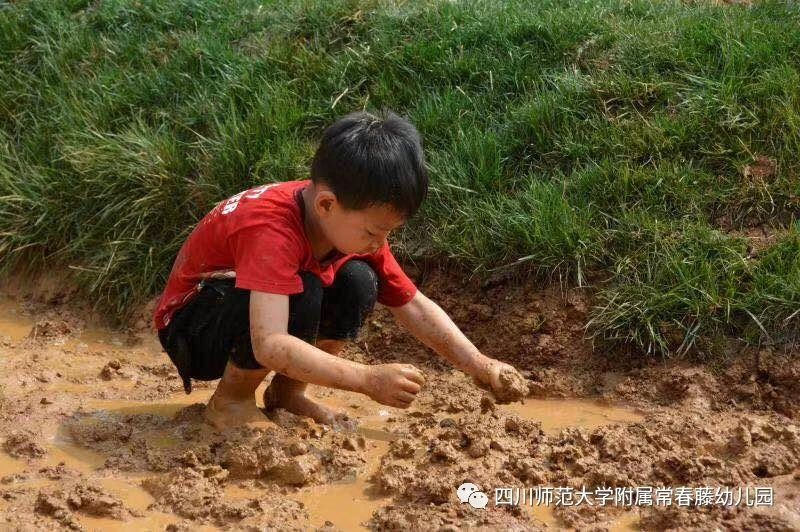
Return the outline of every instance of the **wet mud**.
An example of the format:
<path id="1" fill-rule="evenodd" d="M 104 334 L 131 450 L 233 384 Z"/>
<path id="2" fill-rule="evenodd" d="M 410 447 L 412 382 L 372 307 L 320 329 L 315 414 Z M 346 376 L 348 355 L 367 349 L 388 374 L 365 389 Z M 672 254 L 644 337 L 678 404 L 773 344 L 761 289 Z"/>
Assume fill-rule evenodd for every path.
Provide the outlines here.
<path id="1" fill-rule="evenodd" d="M 74 530 L 355 529 L 435 530 L 490 529 L 664 530 L 669 529 L 800 530 L 800 366 L 798 353 L 783 349 L 735 350 L 720 367 L 679 361 L 648 360 L 605 351 L 583 339 L 589 295 L 577 290 L 540 289 L 500 282 L 475 285 L 432 271 L 419 284 L 444 307 L 483 352 L 519 367 L 525 382 L 511 378 L 500 397 L 480 388 L 397 327 L 385 309 L 378 309 L 344 356 L 363 363 L 399 361 L 415 364 L 426 373 L 426 386 L 408 410 L 385 407 L 357 394 L 312 387 L 313 397 L 346 412 L 360 423 L 356 431 L 333 430 L 280 409 L 270 412 L 263 426 L 216 431 L 203 422 L 203 408 L 216 383 L 196 383 L 192 395 L 184 395 L 179 378 L 147 326 L 148 307 L 128 330 L 106 329 L 68 297 L 35 297 L 17 289 L 0 299 L 0 528 L 15 530 L 64 529 Z M 774 495 L 773 505 L 650 506 L 497 504 L 494 489 L 541 486 L 591 490 L 645 487 L 770 487 Z M 482 509 L 460 502 L 455 490 L 468 481 L 486 492 L 490 502 Z"/>

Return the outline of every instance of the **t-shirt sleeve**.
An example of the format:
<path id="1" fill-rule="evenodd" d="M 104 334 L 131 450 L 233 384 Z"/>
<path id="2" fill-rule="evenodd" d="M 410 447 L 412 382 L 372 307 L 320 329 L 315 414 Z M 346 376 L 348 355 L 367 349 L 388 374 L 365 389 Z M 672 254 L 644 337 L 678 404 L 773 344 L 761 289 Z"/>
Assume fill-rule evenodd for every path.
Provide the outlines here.
<path id="1" fill-rule="evenodd" d="M 243 228 L 233 233 L 228 239 L 234 258 L 234 267 L 236 274 L 235 287 L 269 293 L 289 295 L 303 292 L 303 284 L 299 274 L 299 266 L 302 254 L 301 244 L 290 228 L 261 224 Z"/>
<path id="2" fill-rule="evenodd" d="M 378 252 L 365 257 L 377 274 L 379 279 L 378 300 L 381 304 L 392 307 L 402 306 L 409 302 L 416 294 L 417 288 L 413 282 L 404 272 L 391 252 L 387 242 Z"/>

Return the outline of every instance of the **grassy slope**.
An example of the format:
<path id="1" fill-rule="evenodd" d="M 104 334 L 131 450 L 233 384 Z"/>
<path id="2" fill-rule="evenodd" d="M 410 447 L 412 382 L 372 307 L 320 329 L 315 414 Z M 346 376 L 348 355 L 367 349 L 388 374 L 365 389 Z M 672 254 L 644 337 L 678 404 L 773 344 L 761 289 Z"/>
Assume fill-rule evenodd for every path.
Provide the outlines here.
<path id="1" fill-rule="evenodd" d="M 523 2 L 271 2 L 212 0 L 85 1 L 0 3 L 0 256 L 6 268 L 21 262 L 33 270 L 55 262 L 70 265 L 98 302 L 120 313 L 161 289 L 177 250 L 193 225 L 216 201 L 255 183 L 307 177 L 307 166 L 321 128 L 348 110 L 387 106 L 412 118 L 423 134 L 433 182 L 431 196 L 423 212 L 400 237 L 400 250 L 409 256 L 448 257 L 479 271 L 512 264 L 585 284 L 589 272 L 609 279 L 600 286 L 592 323 L 596 333 L 653 351 L 712 349 L 718 333 L 773 339 L 798 330 L 800 301 L 800 233 L 793 221 L 800 207 L 800 9 L 792 1 L 720 8 L 706 3 L 578 0 Z M 745 241 L 728 230 L 767 223 L 782 232 L 780 243 L 749 259 Z M 764 173 L 745 171 L 758 155 L 772 158 Z"/>

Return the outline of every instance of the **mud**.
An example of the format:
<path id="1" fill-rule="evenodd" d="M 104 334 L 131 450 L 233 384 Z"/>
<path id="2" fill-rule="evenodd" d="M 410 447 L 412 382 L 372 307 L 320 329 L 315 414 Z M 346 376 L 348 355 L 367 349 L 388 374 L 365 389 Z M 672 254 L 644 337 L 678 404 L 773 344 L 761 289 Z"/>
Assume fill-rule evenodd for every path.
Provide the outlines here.
<path id="1" fill-rule="evenodd" d="M 529 385 L 525 379 L 513 371 L 507 370 L 503 370 L 499 375 L 500 388 L 495 390 L 494 394 L 499 403 L 508 403 L 518 401 L 528 395 L 529 389 Z"/>
<path id="2" fill-rule="evenodd" d="M 346 412 L 360 423 L 356 431 L 333 430 L 279 409 L 269 413 L 263 426 L 217 432 L 203 422 L 202 411 L 215 383 L 196 382 L 192 395 L 184 395 L 180 380 L 146 324 L 147 307 L 126 331 L 104 328 L 66 294 L 34 299 L 18 289 L 0 299 L 0 527 L 13 530 L 60 529 L 80 530 L 285 529 L 562 529 L 800 529 L 800 365 L 796 351 L 772 347 L 753 351 L 732 346 L 730 358 L 718 367 L 679 361 L 648 360 L 591 346 L 582 336 L 591 296 L 578 290 L 539 289 L 496 279 L 482 285 L 461 283 L 439 272 L 417 272 L 422 289 L 441 304 L 484 353 L 515 365 L 526 379 L 504 376 L 506 393 L 486 392 L 399 330 L 386 310 L 376 310 L 356 343 L 343 356 L 364 363 L 396 361 L 414 363 L 426 373 L 426 387 L 407 411 L 385 407 L 356 394 L 312 387 L 312 396 Z M 772 487 L 775 501 L 772 506 L 638 507 L 607 505 L 495 505 L 494 488 L 533 488 L 541 485 L 582 489 L 650 487 Z M 464 482 L 474 483 L 490 495 L 486 510 L 459 503 L 455 489 Z"/>

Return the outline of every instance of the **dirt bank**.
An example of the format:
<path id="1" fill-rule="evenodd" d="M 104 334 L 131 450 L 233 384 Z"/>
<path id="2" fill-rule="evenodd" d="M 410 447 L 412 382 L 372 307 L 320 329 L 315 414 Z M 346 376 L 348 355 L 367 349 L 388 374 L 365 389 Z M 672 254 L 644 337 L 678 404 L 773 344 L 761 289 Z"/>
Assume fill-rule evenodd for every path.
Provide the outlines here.
<path id="1" fill-rule="evenodd" d="M 378 310 L 346 357 L 363 362 L 408 361 L 422 368 L 429 379 L 417 402 L 406 411 L 384 407 L 358 395 L 322 389 L 312 391 L 321 400 L 349 411 L 362 424 L 356 433 L 337 432 L 279 410 L 263 426 L 218 433 L 201 422 L 202 405 L 213 389 L 213 383 L 197 383 L 191 396 L 184 395 L 178 377 L 147 327 L 148 308 L 130 330 L 116 331 L 101 328 L 65 294 L 51 291 L 38 298 L 25 298 L 25 289 L 6 290 L 14 296 L 0 298 L 0 434 L 0 518 L 3 528 L 131 529 L 296 528 L 352 529 L 362 526 L 384 529 L 540 528 L 617 529 L 756 529 L 791 530 L 800 528 L 800 356 L 777 349 L 735 352 L 724 368 L 614 356 L 582 339 L 589 298 L 578 290 L 566 292 L 500 284 L 481 287 L 433 271 L 421 282 L 423 290 L 439 302 L 484 352 L 517 365 L 530 381 L 526 402 L 503 404 L 439 360 L 394 325 L 387 311 Z M 549 506 L 496 504 L 495 488 L 529 488 L 548 486 L 571 492 L 646 487 L 696 488 L 772 488 L 773 505 L 707 504 L 702 506 L 599 504 Z M 467 481 L 486 491 L 489 501 L 484 510 L 460 502 L 455 490 Z"/>

